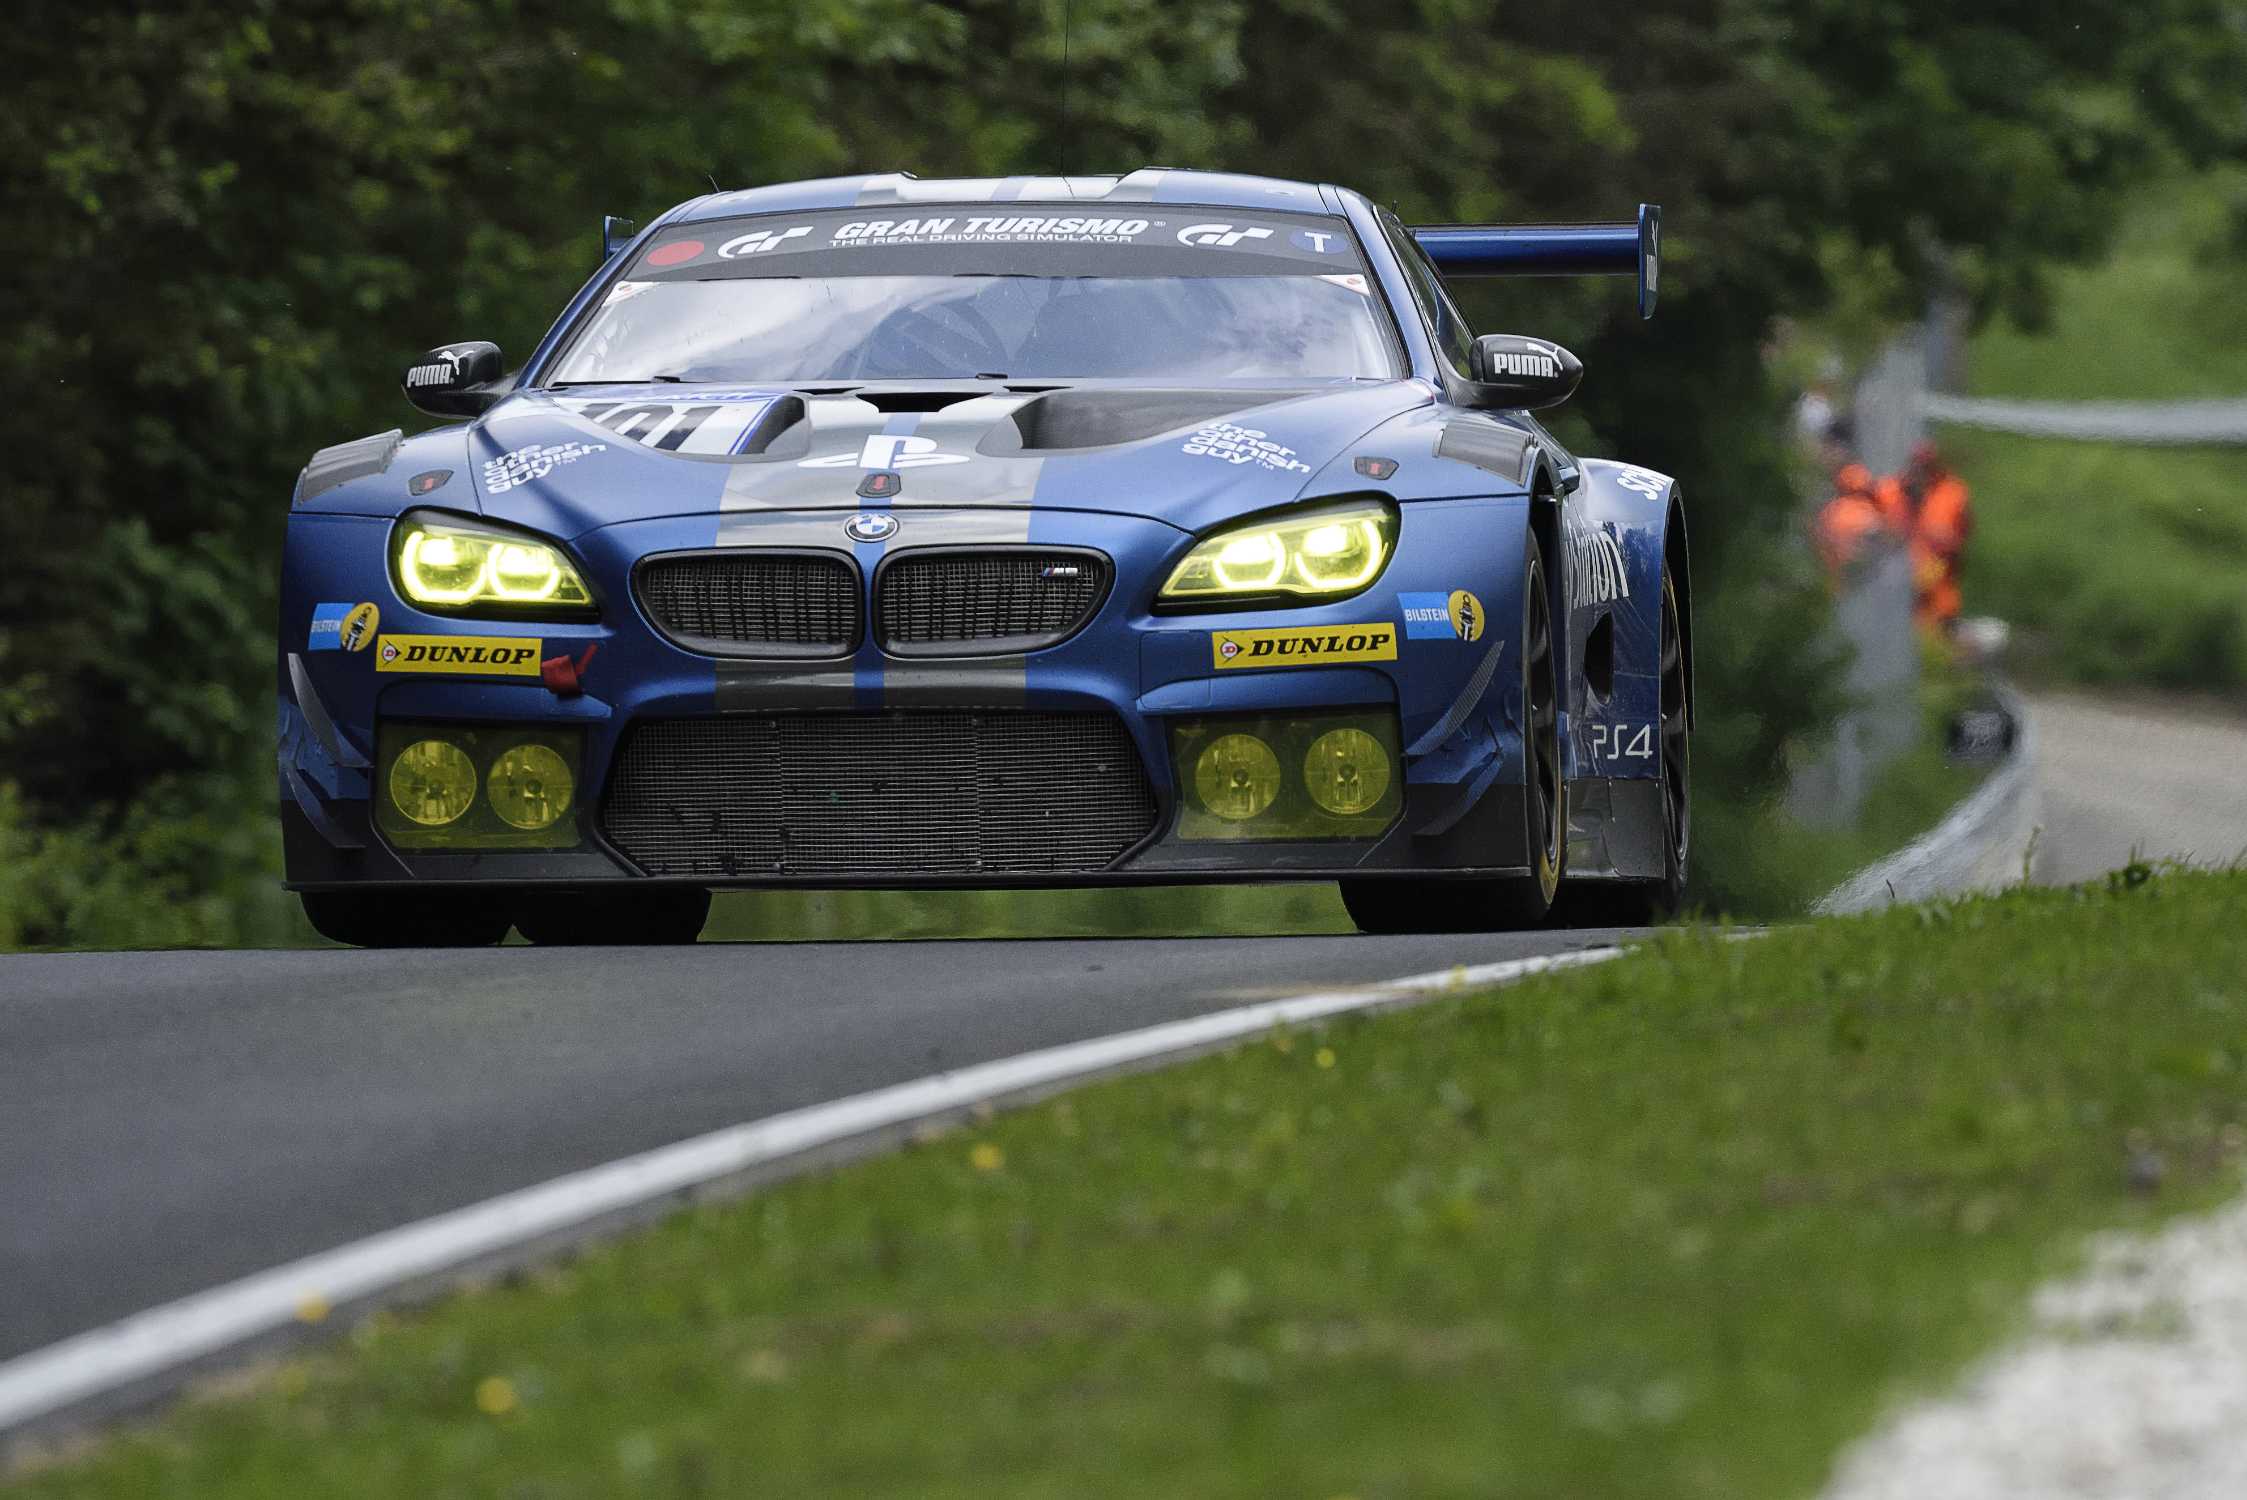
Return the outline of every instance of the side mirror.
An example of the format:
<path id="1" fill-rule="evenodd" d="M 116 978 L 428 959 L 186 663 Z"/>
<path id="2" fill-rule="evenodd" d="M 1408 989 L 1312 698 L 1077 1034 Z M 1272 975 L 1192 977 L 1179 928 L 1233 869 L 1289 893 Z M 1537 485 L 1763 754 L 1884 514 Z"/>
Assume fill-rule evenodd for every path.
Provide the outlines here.
<path id="1" fill-rule="evenodd" d="M 1482 407 L 1534 409 L 1558 405 L 1575 392 L 1583 375 L 1581 362 L 1569 351 L 1549 341 L 1520 335 L 1484 335 L 1475 340 L 1470 353 L 1470 372 L 1476 385 L 1475 404 Z"/>
<path id="2" fill-rule="evenodd" d="M 502 392 L 493 388 L 502 377 L 502 354 L 497 344 L 476 340 L 430 349 L 409 367 L 402 378 L 402 391 L 414 408 L 431 415 L 447 417 L 475 417 L 497 402 Z"/>

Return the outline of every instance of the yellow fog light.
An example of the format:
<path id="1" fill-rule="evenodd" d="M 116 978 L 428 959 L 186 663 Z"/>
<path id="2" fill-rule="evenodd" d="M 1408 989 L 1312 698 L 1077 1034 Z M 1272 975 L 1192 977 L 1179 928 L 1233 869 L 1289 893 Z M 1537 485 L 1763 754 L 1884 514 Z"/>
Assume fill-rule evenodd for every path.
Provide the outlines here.
<path id="1" fill-rule="evenodd" d="M 552 748 L 536 743 L 518 745 L 501 754 L 493 764 L 486 785 L 491 808 L 502 821 L 517 829 L 534 831 L 552 826 L 569 810 L 574 792 L 574 778 L 566 760 Z"/>
<path id="2" fill-rule="evenodd" d="M 1304 781 L 1310 796 L 1325 811 L 1340 816 L 1353 816 L 1366 812 L 1381 801 L 1393 777 L 1388 753 L 1374 736 L 1356 728 L 1339 728 L 1322 733 L 1309 747 L 1304 764 Z"/>
<path id="3" fill-rule="evenodd" d="M 1236 821 L 1254 817 L 1269 808 L 1281 789 L 1279 759 L 1265 742 L 1249 734 L 1233 733 L 1218 737 L 1201 752 L 1195 768 L 1195 788 L 1202 805 L 1217 816 Z"/>
<path id="4" fill-rule="evenodd" d="M 408 746 L 393 762 L 388 779 L 390 797 L 396 809 L 413 823 L 436 828 L 456 821 L 472 806 L 477 784 L 476 770 L 468 754 L 459 746 L 441 739 L 422 739 Z"/>

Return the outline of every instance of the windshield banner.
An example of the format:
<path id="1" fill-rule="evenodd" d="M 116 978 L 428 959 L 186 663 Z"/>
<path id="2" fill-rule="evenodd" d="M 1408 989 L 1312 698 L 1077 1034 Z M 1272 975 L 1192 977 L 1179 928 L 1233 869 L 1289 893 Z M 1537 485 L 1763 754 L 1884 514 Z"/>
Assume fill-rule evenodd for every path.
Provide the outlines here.
<path id="1" fill-rule="evenodd" d="M 969 272 L 1104 276 L 1351 275 L 1364 269 L 1345 221 L 1331 217 L 1247 212 L 1224 208 L 1164 208 L 1162 218 L 1145 212 L 1086 212 L 1084 206 L 1018 206 L 1006 210 L 970 205 L 889 217 L 862 209 L 678 225 L 648 246 L 628 275 L 632 282 L 766 276 L 941 275 Z"/>

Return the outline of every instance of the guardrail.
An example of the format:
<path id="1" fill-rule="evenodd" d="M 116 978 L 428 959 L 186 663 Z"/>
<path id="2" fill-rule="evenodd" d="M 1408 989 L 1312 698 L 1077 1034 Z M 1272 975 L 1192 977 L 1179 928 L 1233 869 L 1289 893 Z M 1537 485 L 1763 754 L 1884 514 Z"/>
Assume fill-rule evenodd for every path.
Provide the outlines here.
<path id="1" fill-rule="evenodd" d="M 2132 401 L 2041 401 L 2003 398 L 1982 398 L 1923 392 L 1917 410 L 1927 420 L 2033 436 L 2163 446 L 2247 444 L 2247 399 L 2184 400 L 2160 402 Z"/>
<path id="2" fill-rule="evenodd" d="M 2010 748 L 1989 777 L 1926 835 L 1853 876 L 1815 904 L 1819 914 L 1846 914 L 1937 897 L 1995 890 L 2025 881 L 2038 827 L 2035 726 L 2020 699 L 2009 688 L 1996 688 L 1999 710 L 2011 723 Z"/>

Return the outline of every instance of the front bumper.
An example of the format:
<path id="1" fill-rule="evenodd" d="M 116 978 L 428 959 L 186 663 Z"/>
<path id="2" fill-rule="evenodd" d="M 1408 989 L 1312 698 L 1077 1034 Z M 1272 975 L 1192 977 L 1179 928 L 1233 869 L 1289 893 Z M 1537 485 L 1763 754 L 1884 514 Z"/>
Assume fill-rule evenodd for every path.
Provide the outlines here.
<path id="1" fill-rule="evenodd" d="M 1169 525 L 1137 517 L 1013 508 L 902 512 L 899 533 L 879 545 L 844 540 L 845 511 L 760 511 L 626 523 L 590 532 L 571 545 L 604 605 L 599 623 L 527 625 L 442 618 L 413 609 L 393 591 L 385 558 L 391 522 L 384 518 L 301 514 L 291 519 L 281 625 L 279 772 L 287 883 L 294 888 L 441 883 L 596 885 L 623 879 L 711 886 L 1018 886 L 1522 873 L 1525 867 L 1517 632 L 1494 623 L 1475 640 L 1405 630 L 1399 595 L 1474 590 L 1492 623 L 1519 620 L 1521 500 L 1479 499 L 1412 503 L 1388 570 L 1371 591 L 1330 606 L 1187 615 L 1153 613 L 1151 593 L 1193 540 Z M 610 833 L 607 800 L 629 732 L 640 725 L 814 714 L 879 715 L 956 712 L 1112 715 L 1137 756 L 1154 804 L 1146 835 L 1097 869 L 933 871 L 904 852 L 892 866 L 839 873 L 739 868 L 685 875 L 653 873 Z M 710 548 L 816 546 L 850 551 L 868 580 L 883 557 L 921 545 L 1023 545 L 1090 547 L 1114 559 L 1116 583 L 1092 619 L 1061 644 L 1015 656 L 903 657 L 883 653 L 870 634 L 850 656 L 825 661 L 716 659 L 677 646 L 643 618 L 628 582 L 634 563 L 649 554 Z M 1393 715 L 1402 788 L 1393 820 L 1372 837 L 1217 841 L 1189 838 L 1171 747 L 1178 725 L 1250 716 L 1282 719 L 1339 711 Z M 579 741 L 579 842 L 568 848 L 458 851 L 399 848 L 373 817 L 380 725 L 407 722 L 562 730 Z M 309 622 L 337 604 L 376 603 L 384 635 L 522 637 L 542 660 L 585 661 L 580 694 L 559 693 L 539 679 L 377 671 L 378 650 L 323 649 Z M 1221 667 L 1212 639 L 1217 632 L 1386 624 L 1394 631 L 1394 658 L 1335 665 Z"/>

